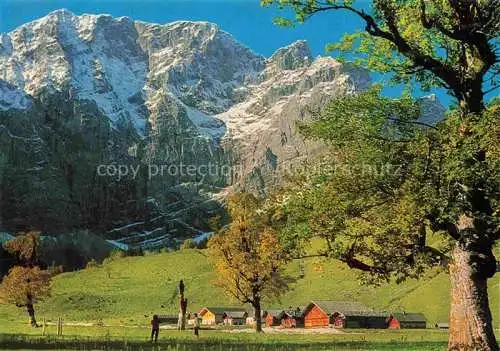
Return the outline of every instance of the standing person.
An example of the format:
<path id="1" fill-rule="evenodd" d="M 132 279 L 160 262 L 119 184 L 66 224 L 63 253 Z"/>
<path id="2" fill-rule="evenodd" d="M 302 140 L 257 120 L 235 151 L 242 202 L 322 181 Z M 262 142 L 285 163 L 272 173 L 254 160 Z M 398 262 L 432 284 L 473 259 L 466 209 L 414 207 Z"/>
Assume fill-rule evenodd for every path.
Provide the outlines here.
<path id="1" fill-rule="evenodd" d="M 195 313 L 194 316 L 194 334 L 196 338 L 200 338 L 199 337 L 200 321 L 197 313 Z"/>
<path id="2" fill-rule="evenodd" d="M 154 337 L 154 341 L 157 342 L 158 338 L 160 321 L 157 315 L 154 315 L 152 320 L 151 321 L 151 325 L 152 329 L 151 334 L 151 340 L 153 343 L 153 339 Z"/>

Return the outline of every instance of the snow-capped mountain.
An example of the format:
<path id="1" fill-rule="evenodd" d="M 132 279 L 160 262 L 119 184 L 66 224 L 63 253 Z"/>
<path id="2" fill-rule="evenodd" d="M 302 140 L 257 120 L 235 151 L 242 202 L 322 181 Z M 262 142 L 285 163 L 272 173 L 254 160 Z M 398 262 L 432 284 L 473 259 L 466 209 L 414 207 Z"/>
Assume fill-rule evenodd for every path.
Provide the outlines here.
<path id="1" fill-rule="evenodd" d="M 33 226 L 52 233 L 86 227 L 121 245 L 163 246 L 183 238 L 203 235 L 208 227 L 208 219 L 220 210 L 218 199 L 232 187 L 243 186 L 262 192 L 276 181 L 276 176 L 292 164 L 317 153 L 318 145 L 300 138 L 294 122 L 306 119 L 336 97 L 365 90 L 370 84 L 369 72 L 343 65 L 330 57 L 313 57 L 306 42 L 299 41 L 278 50 L 269 58 L 257 55 L 213 24 L 204 22 L 177 22 L 161 25 L 102 15 L 75 15 L 65 10 L 59 10 L 0 36 L 0 171 L 2 191 L 2 207 L 0 228 L 10 232 Z"/>

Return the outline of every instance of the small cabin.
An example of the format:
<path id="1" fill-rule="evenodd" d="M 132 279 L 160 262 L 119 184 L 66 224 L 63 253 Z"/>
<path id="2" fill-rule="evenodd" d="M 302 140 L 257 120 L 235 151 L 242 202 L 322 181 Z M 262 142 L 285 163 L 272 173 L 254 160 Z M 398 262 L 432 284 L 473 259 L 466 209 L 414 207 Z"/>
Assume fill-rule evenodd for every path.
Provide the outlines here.
<path id="1" fill-rule="evenodd" d="M 262 316 L 262 324 L 268 327 L 276 326 L 280 325 L 279 315 L 281 314 L 282 310 L 267 310 L 263 312 Z"/>
<path id="2" fill-rule="evenodd" d="M 220 324 L 239 325 L 241 322 L 242 317 L 243 319 L 242 325 L 246 323 L 246 310 L 242 308 L 230 307 L 205 307 L 200 310 L 199 315 L 202 320 L 202 325 L 216 325 Z"/>
<path id="3" fill-rule="evenodd" d="M 449 329 L 449 323 L 445 322 L 440 322 L 435 325 L 436 328 L 441 329 Z"/>
<path id="4" fill-rule="evenodd" d="M 346 311 L 342 312 L 335 312 L 332 316 L 332 323 L 335 328 L 354 328 L 377 329 L 383 329 L 387 328 L 387 313 L 378 312 L 370 311 Z"/>
<path id="5" fill-rule="evenodd" d="M 248 313 L 248 315 L 246 319 L 246 324 L 250 326 L 255 327 L 256 325 L 255 311 L 253 309 L 252 311 Z M 265 326 L 266 321 L 266 317 L 267 317 L 270 311 L 266 311 L 262 310 L 261 313 L 261 320 L 262 326 Z"/>
<path id="6" fill-rule="evenodd" d="M 284 310 L 280 313 L 278 317 L 279 321 L 279 325 L 283 328 L 289 328 L 304 327 L 304 315 L 305 307 L 303 306 L 294 308 L 290 307 L 288 309 Z"/>
<path id="7" fill-rule="evenodd" d="M 159 315 L 158 317 L 160 324 L 172 325 L 176 325 L 178 324 L 179 316 L 175 315 Z"/>
<path id="8" fill-rule="evenodd" d="M 424 315 L 420 313 L 408 313 L 402 312 L 404 313 L 394 313 L 390 315 L 387 321 L 388 327 L 390 329 L 426 329 L 426 320 Z"/>
<path id="9" fill-rule="evenodd" d="M 371 313 L 376 313 L 368 307 L 358 302 L 338 301 L 312 301 L 306 308 L 304 312 L 304 324 L 306 328 L 324 327 L 328 327 L 330 324 L 339 328 L 352 327 L 362 324 L 366 324 L 366 322 L 361 320 L 366 319 L 365 316 Z M 385 322 L 385 316 L 383 320 Z"/>
<path id="10" fill-rule="evenodd" d="M 229 311 L 225 311 L 223 315 L 223 324 L 226 325 L 245 325 L 247 320 L 248 314 L 245 310 L 240 311 L 240 310 L 236 311 L 230 310 Z"/>
<path id="11" fill-rule="evenodd" d="M 321 307 L 318 303 L 313 302 L 308 305 L 304 311 L 303 315 L 304 321 L 304 327 L 309 328 L 328 327 L 330 322 L 330 318 L 329 311 Z"/>
<path id="12" fill-rule="evenodd" d="M 293 328 L 297 327 L 296 319 L 295 319 L 293 315 L 289 313 L 284 311 L 280 317 L 280 325 L 284 328 Z"/>

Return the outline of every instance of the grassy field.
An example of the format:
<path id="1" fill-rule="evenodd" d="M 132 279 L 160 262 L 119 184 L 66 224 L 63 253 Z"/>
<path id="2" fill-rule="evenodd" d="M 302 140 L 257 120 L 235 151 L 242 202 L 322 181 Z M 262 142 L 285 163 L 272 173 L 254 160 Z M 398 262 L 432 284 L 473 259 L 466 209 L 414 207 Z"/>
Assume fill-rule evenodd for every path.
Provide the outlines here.
<path id="1" fill-rule="evenodd" d="M 101 266 L 76 272 L 64 273 L 54 278 L 52 296 L 37 306 L 37 317 L 52 320 L 62 317 L 68 321 L 82 321 L 94 323 L 102 320 L 105 324 L 116 325 L 148 325 L 150 319 L 153 314 L 177 313 L 177 297 L 172 299 L 178 280 L 184 278 L 190 311 L 197 311 L 202 307 L 208 305 L 238 305 L 213 284 L 214 273 L 204 250 L 184 250 L 170 253 L 164 253 L 146 256 L 118 258 Z M 335 262 L 309 258 L 304 264 L 304 278 L 297 280 L 293 290 L 282 296 L 280 300 L 268 302 L 265 308 L 303 305 L 312 300 L 356 300 L 377 309 L 390 311 L 405 310 L 409 312 L 424 312 L 430 326 L 438 322 L 447 321 L 449 308 L 449 278 L 444 272 L 432 271 L 426 279 L 408 281 L 402 284 L 387 284 L 377 287 L 360 285 L 356 277 L 356 273 Z M 7 325 L 24 319 L 24 311 L 12 306 L 0 305 L 0 332 L 4 331 Z M 499 327 L 500 313 L 499 297 L 500 287 L 500 280 L 498 276 L 490 281 L 490 299 L 496 327 Z M 298 275 L 299 267 L 295 261 L 289 266 L 290 271 Z"/>
<path id="2" fill-rule="evenodd" d="M 50 348 L 54 349 L 75 348 L 97 349 L 104 348 L 151 348 L 145 342 L 148 332 L 147 326 L 153 314 L 175 313 L 177 309 L 177 297 L 172 298 L 179 279 L 185 279 L 190 311 L 197 311 L 204 305 L 239 305 L 213 285 L 214 273 L 204 250 L 184 250 L 174 252 L 135 257 L 117 258 L 103 265 L 81 271 L 65 273 L 54 278 L 52 296 L 36 307 L 39 321 L 43 318 L 52 322 L 61 316 L 67 323 L 74 322 L 104 323 L 105 327 L 65 327 L 65 335 L 63 339 L 54 338 L 55 332 L 49 326 L 48 337 L 41 337 L 41 330 L 27 327 L 27 318 L 24 311 L 13 306 L 0 305 L 0 349 L 13 348 Z M 449 281 L 445 272 L 431 271 L 425 279 L 398 284 L 390 284 L 374 287 L 360 285 L 354 272 L 335 262 L 318 259 L 309 259 L 304 262 L 303 271 L 304 277 L 296 282 L 293 289 L 276 301 L 267 302 L 266 308 L 303 305 L 312 300 L 356 300 L 379 310 L 394 311 L 422 312 L 426 315 L 430 329 L 436 322 L 447 321 L 449 305 Z M 332 350 L 444 350 L 448 333 L 433 329 L 420 331 L 366 331 L 354 330 L 342 335 L 291 335 L 267 334 L 258 338 L 254 334 L 210 331 L 203 333 L 203 342 L 199 344 L 193 340 L 191 334 L 171 331 L 162 331 L 161 349 L 184 350 L 287 350 Z M 496 277 L 490 281 L 491 306 L 497 329 L 500 316 L 499 302 L 500 278 Z M 297 275 L 300 271 L 298 262 L 292 262 L 289 271 Z"/>
<path id="3" fill-rule="evenodd" d="M 325 335 L 294 335 L 242 333 L 201 330 L 200 340 L 195 339 L 190 331 L 183 332 L 168 330 L 161 330 L 159 341 L 153 349 L 164 350 L 218 350 L 222 351 L 233 350 L 257 351 L 264 350 L 308 350 L 312 351 L 329 350 L 424 350 L 445 350 L 446 346 L 447 333 L 439 330 L 422 331 L 356 330 L 347 330 L 345 334 Z M 54 326 L 46 329 L 47 336 L 41 336 L 41 329 L 34 329 L 26 330 L 27 334 L 0 334 L 0 349 L 109 349 L 152 350 L 151 344 L 148 340 L 148 329 L 144 328 L 70 327 L 64 327 L 64 337 L 55 336 L 56 332 Z"/>

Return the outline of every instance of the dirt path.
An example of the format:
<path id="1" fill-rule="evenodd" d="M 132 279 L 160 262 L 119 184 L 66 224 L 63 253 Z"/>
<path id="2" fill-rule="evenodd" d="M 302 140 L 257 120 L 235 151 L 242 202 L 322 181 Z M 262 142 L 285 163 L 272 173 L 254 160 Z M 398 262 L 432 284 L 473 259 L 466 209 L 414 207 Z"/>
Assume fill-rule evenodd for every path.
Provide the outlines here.
<path id="1" fill-rule="evenodd" d="M 274 328 L 267 327 L 263 328 L 264 333 L 275 334 L 333 334 L 346 334 L 345 332 L 338 329 L 332 328 L 278 328 Z M 255 333 L 255 330 L 250 328 L 245 328 L 247 329 L 228 330 L 228 332 L 235 333 Z"/>

